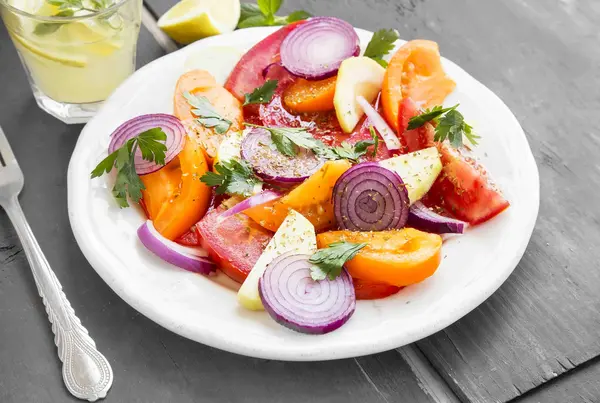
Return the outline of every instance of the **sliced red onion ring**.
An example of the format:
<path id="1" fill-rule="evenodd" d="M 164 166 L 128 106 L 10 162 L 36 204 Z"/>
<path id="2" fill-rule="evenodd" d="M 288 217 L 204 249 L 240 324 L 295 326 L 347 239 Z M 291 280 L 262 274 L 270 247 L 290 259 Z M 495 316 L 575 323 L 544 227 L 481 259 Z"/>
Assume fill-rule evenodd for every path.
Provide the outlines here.
<path id="1" fill-rule="evenodd" d="M 401 150 L 401 145 L 400 141 L 394 132 L 389 126 L 381 115 L 370 104 L 364 97 L 358 95 L 357 101 L 367 116 L 370 121 L 382 137 L 389 151 Z"/>
<path id="2" fill-rule="evenodd" d="M 221 221 L 236 214 L 240 213 L 252 207 L 266 203 L 277 199 L 283 196 L 279 193 L 271 190 L 265 190 L 249 198 L 248 198 L 235 205 L 231 208 L 227 210 L 219 216 L 218 221 Z"/>
<path id="3" fill-rule="evenodd" d="M 268 131 L 261 128 L 253 128 L 244 138 L 241 145 L 241 155 L 243 159 L 249 162 L 258 176 L 269 182 L 281 186 L 288 187 L 302 182 L 319 169 L 323 165 L 324 160 L 318 157 L 310 150 L 299 147 L 297 155 L 293 157 L 286 156 L 278 151 L 275 146 Z"/>
<path id="4" fill-rule="evenodd" d="M 198 248 L 184 247 L 163 237 L 154 227 L 151 221 L 147 220 L 137 231 L 139 239 L 146 248 L 163 260 L 176 266 L 189 271 L 206 275 L 210 274 L 216 270 L 215 264 L 208 258 L 208 254 L 205 250 Z"/>
<path id="5" fill-rule="evenodd" d="M 175 158 L 180 152 L 184 146 L 186 134 L 184 127 L 178 118 L 172 115 L 159 113 L 142 115 L 129 120 L 118 127 L 111 135 L 111 140 L 108 151 L 109 155 L 121 147 L 130 139 L 148 130 L 155 128 L 161 128 L 167 136 L 165 143 L 167 150 L 165 153 L 165 165 Z M 140 175 L 151 173 L 162 168 L 163 166 L 143 159 L 139 147 L 135 155 L 135 164 L 136 172 Z"/>
<path id="6" fill-rule="evenodd" d="M 440 215 L 430 209 L 421 202 L 417 201 L 411 206 L 407 224 L 411 227 L 427 232 L 439 234 L 451 233 L 454 234 L 463 234 L 465 229 L 469 224 L 465 222 Z"/>
<path id="7" fill-rule="evenodd" d="M 354 166 L 344 173 L 335 184 L 333 191 L 334 212 L 339 228 L 357 231 L 379 231 L 403 228 L 407 221 L 409 212 L 409 200 L 407 190 L 400 176 L 396 173 L 373 162 L 366 162 Z"/>
<path id="8" fill-rule="evenodd" d="M 288 252 L 274 259 L 267 267 L 259 282 L 259 294 L 265 309 L 274 320 L 282 325 L 298 332 L 312 334 L 325 334 L 337 329 L 347 322 L 354 312 L 356 303 L 355 293 L 350 275 L 343 269 L 341 275 L 334 280 L 329 279 L 318 281 L 313 280 L 310 273 L 312 265 L 309 261 L 310 255 Z"/>
<path id="9" fill-rule="evenodd" d="M 340 19 L 332 17 L 318 17 L 310 19 L 289 34 L 282 43 L 280 51 L 282 65 L 291 73 L 309 80 L 320 80 L 335 75 L 342 61 L 352 56 L 357 56 L 360 52 L 360 41 L 352 25 Z"/>

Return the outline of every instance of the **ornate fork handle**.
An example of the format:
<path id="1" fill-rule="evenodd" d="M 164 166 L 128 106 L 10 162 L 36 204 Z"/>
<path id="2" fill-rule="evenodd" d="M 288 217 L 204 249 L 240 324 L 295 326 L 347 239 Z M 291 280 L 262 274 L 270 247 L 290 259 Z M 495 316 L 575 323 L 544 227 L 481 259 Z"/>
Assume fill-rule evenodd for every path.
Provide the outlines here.
<path id="1" fill-rule="evenodd" d="M 52 326 L 59 357 L 63 363 L 62 373 L 64 382 L 68 390 L 77 398 L 92 401 L 105 397 L 112 384 L 113 378 L 112 368 L 107 360 L 96 348 L 94 340 L 88 335 L 88 331 L 83 327 L 66 297 L 59 282 L 46 259 L 27 222 L 16 197 L 5 202 L 4 206 L 18 234 L 30 265 L 37 288 L 46 308 L 47 313 Z"/>

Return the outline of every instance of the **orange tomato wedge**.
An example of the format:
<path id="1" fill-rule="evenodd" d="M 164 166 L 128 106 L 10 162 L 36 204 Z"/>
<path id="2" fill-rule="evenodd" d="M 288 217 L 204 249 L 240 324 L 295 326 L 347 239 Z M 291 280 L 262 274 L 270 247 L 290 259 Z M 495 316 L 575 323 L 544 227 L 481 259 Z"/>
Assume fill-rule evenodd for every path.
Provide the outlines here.
<path id="1" fill-rule="evenodd" d="M 143 198 L 147 213 L 152 220 L 157 231 L 166 238 L 173 240 L 182 235 L 204 216 L 208 208 L 211 197 L 211 189 L 198 179 L 208 171 L 208 165 L 201 147 L 193 139 L 187 138 L 183 149 L 177 157 L 178 162 L 172 162 L 162 169 L 153 173 L 141 176 L 142 181 L 146 188 L 143 192 Z"/>
<path id="2" fill-rule="evenodd" d="M 438 235 L 419 231 L 411 228 L 403 228 L 405 229 L 373 232 L 332 231 L 317 235 L 317 244 L 319 248 L 323 248 L 335 242 L 344 241 L 354 243 L 363 243 L 367 244 L 356 256 L 345 264 L 352 277 L 371 282 L 384 283 L 400 287 L 417 283 L 431 276 L 437 269 L 441 261 L 442 238 Z"/>
<path id="3" fill-rule="evenodd" d="M 241 130 L 243 119 L 243 114 L 241 104 L 232 94 L 220 85 L 219 85 L 211 74 L 203 70 L 193 70 L 182 75 L 177 82 L 174 95 L 174 113 L 183 123 L 189 135 L 194 135 L 205 150 L 210 159 L 215 157 L 218 147 L 228 133 Z M 196 122 L 196 117 L 192 112 L 193 108 L 183 94 L 187 92 L 199 96 L 205 97 L 211 104 L 221 117 L 232 122 L 232 123 L 227 133 L 220 135 L 215 132 L 212 128 L 207 128 Z"/>
<path id="4" fill-rule="evenodd" d="M 447 76 L 443 69 L 438 46 L 436 42 L 425 40 L 412 40 L 403 45 L 392 58 L 386 71 L 382 87 L 381 99 L 384 112 L 387 122 L 398 132 L 398 116 L 400 104 L 403 98 L 409 97 L 421 107 L 426 108 L 442 104 L 447 95 L 453 91 L 456 85 L 454 81 Z"/>
<path id="5" fill-rule="evenodd" d="M 283 95 L 283 99 L 286 106 L 292 111 L 298 113 L 305 113 L 329 111 L 334 109 L 333 98 L 334 100 L 337 76 L 326 79 L 317 81 L 310 81 L 302 79 L 298 79 L 286 89 Z"/>
<path id="6" fill-rule="evenodd" d="M 346 160 L 327 161 L 317 172 L 281 199 L 245 210 L 244 213 L 265 228 L 275 232 L 284 221 L 290 209 L 298 211 L 312 223 L 317 231 L 329 228 L 335 223 L 332 194 L 333 187 L 340 176 L 351 167 L 351 163 Z"/>

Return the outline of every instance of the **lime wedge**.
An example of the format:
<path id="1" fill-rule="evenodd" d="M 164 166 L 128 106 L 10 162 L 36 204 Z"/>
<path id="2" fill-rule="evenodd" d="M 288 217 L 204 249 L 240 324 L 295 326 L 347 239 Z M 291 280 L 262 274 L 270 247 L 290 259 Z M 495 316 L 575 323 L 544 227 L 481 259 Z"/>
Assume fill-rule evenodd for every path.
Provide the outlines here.
<path id="1" fill-rule="evenodd" d="M 178 42 L 184 44 L 188 44 L 202 38 L 229 32 L 234 31 L 240 16 L 240 0 L 182 0 L 165 13 L 158 21 L 158 26 L 173 39 Z"/>

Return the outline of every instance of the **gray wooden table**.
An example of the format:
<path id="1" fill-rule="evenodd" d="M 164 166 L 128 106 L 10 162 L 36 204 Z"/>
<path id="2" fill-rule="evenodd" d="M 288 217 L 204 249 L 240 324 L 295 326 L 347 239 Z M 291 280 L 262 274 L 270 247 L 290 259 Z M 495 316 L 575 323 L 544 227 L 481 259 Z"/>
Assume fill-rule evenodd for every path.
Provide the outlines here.
<path id="1" fill-rule="evenodd" d="M 66 178 L 67 165 L 81 126 L 67 126 L 40 111 L 33 100 L 17 56 L 4 28 L 0 26 L 1 96 L 0 121 L 25 172 L 26 184 L 21 199 L 25 214 L 76 311 L 114 367 L 115 382 L 106 402 L 383 402 L 600 402 L 600 208 L 600 58 L 600 4 L 595 0 L 286 0 L 285 10 L 304 9 L 316 15 L 336 15 L 364 29 L 396 27 L 404 39 L 427 38 L 438 42 L 445 56 L 452 59 L 497 93 L 513 110 L 525 130 L 541 172 L 541 207 L 538 222 L 525 256 L 509 280 L 480 307 L 450 327 L 411 346 L 363 358 L 319 363 L 287 363 L 246 358 L 213 349 L 176 336 L 145 318 L 119 299 L 91 268 L 75 243 L 68 221 Z M 16 235 L 5 214 L 0 211 L 0 403 L 74 402 L 62 384 L 60 369 L 47 319 Z M 139 67 L 175 48 L 161 36 L 153 18 L 167 10 L 176 0 L 148 0 L 138 51 Z"/>

